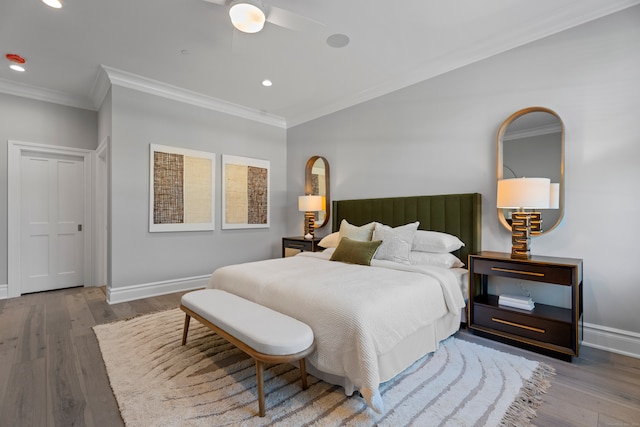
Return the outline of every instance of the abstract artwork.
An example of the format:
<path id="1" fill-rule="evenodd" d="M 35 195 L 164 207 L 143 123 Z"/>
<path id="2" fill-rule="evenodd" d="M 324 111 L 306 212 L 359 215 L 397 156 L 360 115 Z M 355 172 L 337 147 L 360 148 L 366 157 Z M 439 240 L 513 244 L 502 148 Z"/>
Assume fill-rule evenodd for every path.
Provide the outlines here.
<path id="1" fill-rule="evenodd" d="M 214 194 L 215 154 L 181 148 L 150 144 L 150 203 L 149 232 L 214 230 Z"/>
<path id="2" fill-rule="evenodd" d="M 270 226 L 269 205 L 270 190 L 269 185 L 269 171 L 270 161 L 229 155 L 222 155 L 223 196 L 222 200 L 223 220 L 222 229 L 247 228 L 266 228 Z"/>

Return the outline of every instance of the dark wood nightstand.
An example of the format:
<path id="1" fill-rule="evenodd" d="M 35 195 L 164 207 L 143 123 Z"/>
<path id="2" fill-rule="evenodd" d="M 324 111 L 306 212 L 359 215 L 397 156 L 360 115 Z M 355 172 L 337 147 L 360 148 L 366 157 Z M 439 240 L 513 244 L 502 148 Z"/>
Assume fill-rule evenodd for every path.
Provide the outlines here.
<path id="1" fill-rule="evenodd" d="M 302 236 L 298 236 L 294 237 L 282 237 L 282 257 L 286 256 L 285 255 L 285 251 L 287 248 L 292 249 L 296 249 L 302 251 L 310 251 L 314 252 L 324 249 L 317 245 L 321 239 L 320 238 L 306 239 Z"/>
<path id="2" fill-rule="evenodd" d="M 583 298 L 582 275 L 582 259 L 533 256 L 528 259 L 513 259 L 508 253 L 490 252 L 482 252 L 469 256 L 469 278 L 468 327 L 475 333 L 496 339 L 502 339 L 521 344 L 530 349 L 569 361 L 579 355 L 579 347 L 582 340 L 582 316 Z M 498 305 L 498 296 L 488 294 L 488 276 L 498 276 L 571 287 L 571 306 L 567 308 L 535 303 L 535 308 L 530 311 Z"/>

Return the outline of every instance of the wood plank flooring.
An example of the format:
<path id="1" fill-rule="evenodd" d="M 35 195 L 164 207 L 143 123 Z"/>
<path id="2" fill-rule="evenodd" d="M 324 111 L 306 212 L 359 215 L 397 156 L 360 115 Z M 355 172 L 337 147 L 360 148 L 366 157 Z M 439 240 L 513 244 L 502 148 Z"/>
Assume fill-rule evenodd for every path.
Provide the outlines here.
<path id="1" fill-rule="evenodd" d="M 106 427 L 123 425 L 109 382 L 92 326 L 178 306 L 182 293 L 173 294 L 113 305 L 107 305 L 103 288 L 75 288 L 28 295 L 12 299 L 0 300 L 0 426 L 89 426 Z M 640 360 L 586 347 L 581 347 L 581 356 L 571 364 L 472 335 L 462 329 L 457 336 L 480 344 L 545 362 L 555 367 L 557 373 L 533 423 L 538 426 L 640 426 Z"/>

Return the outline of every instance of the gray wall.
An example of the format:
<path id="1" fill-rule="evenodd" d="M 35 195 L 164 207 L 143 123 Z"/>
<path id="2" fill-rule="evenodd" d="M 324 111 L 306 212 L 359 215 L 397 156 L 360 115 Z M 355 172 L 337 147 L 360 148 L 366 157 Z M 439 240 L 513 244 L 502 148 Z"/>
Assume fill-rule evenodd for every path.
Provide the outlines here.
<path id="1" fill-rule="evenodd" d="M 0 199 L 0 233 L 0 284 L 6 284 L 8 279 L 7 254 L 8 237 L 7 222 L 7 141 L 11 140 L 16 141 L 88 149 L 95 149 L 97 145 L 97 116 L 96 112 L 9 95 L 0 93 L 0 137 L 3 147 L 0 151 Z"/>
<path id="2" fill-rule="evenodd" d="M 111 288 L 115 288 L 197 276 L 208 274 L 221 265 L 275 257 L 280 255 L 280 238 L 285 234 L 286 172 L 286 130 L 116 86 L 111 90 L 111 246 Z M 149 145 L 153 143 L 216 153 L 215 196 L 215 213 L 216 231 L 148 233 L 149 197 Z M 222 153 L 269 160 L 271 170 L 270 187 L 271 227 L 262 229 L 221 230 L 221 157 Z"/>
<path id="3" fill-rule="evenodd" d="M 331 165 L 331 195 L 333 199 L 468 192 L 480 192 L 483 196 L 483 250 L 510 251 L 510 233 L 498 223 L 495 206 L 495 139 L 499 126 L 512 113 L 528 106 L 544 106 L 558 112 L 566 127 L 566 210 L 563 222 L 555 231 L 533 239 L 534 254 L 584 259 L 584 321 L 598 326 L 603 334 L 610 328 L 640 334 L 640 318 L 636 315 L 640 302 L 640 280 L 635 270 L 639 232 L 634 220 L 640 213 L 640 78 L 640 7 L 635 7 L 564 32 L 288 130 L 288 232 L 295 233 L 301 223 L 300 213 L 295 210 L 295 197 L 304 191 L 304 164 L 311 155 L 324 155 Z"/>

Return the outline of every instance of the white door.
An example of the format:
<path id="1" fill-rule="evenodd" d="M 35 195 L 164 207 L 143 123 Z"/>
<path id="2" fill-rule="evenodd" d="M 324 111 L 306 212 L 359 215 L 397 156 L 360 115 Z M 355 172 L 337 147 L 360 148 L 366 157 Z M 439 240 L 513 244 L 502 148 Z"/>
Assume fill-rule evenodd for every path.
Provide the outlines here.
<path id="1" fill-rule="evenodd" d="M 25 152 L 21 157 L 21 183 L 20 200 L 21 236 L 20 255 L 21 293 L 37 292 L 83 285 L 83 247 L 82 224 L 84 204 L 83 159 L 77 157 L 57 155 L 37 154 Z"/>

